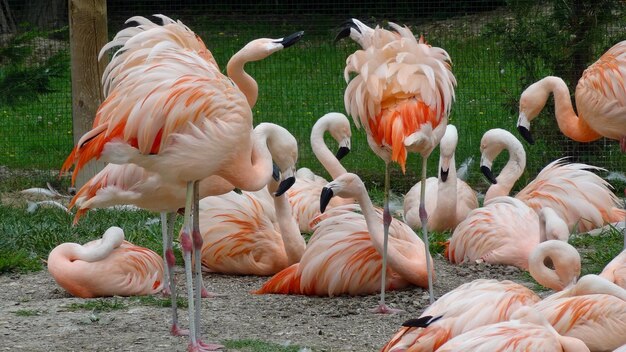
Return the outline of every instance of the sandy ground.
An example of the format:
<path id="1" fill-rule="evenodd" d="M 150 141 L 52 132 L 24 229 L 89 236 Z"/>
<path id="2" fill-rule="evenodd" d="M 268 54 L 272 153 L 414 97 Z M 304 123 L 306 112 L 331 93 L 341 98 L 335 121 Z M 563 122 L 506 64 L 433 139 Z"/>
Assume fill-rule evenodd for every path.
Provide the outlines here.
<path id="1" fill-rule="evenodd" d="M 396 315 L 377 315 L 368 310 L 376 306 L 379 296 L 321 298 L 317 297 L 275 295 L 256 295 L 249 292 L 260 287 L 266 279 L 259 277 L 204 274 L 208 289 L 224 296 L 203 300 L 202 335 L 208 343 L 236 339 L 254 339 L 281 344 L 295 344 L 316 351 L 377 351 L 405 320 L 419 316 L 428 304 L 428 295 L 421 287 L 388 293 L 388 301 L 392 306 L 406 311 Z M 88 300 L 72 297 L 57 285 L 46 270 L 31 274 L 0 275 L 0 351 L 186 351 L 187 338 L 169 336 L 170 309 L 146 304 L 135 298 L 106 298 L 124 304 L 123 308 L 110 311 L 70 310 L 71 303 L 83 303 Z M 479 264 L 455 266 L 440 258 L 436 260 L 437 279 L 434 291 L 437 297 L 465 282 L 480 278 L 512 279 L 533 288 L 532 283 L 524 283 L 520 270 L 514 267 Z M 187 327 L 186 310 L 181 311 L 181 326 Z M 181 282 L 184 277 L 179 267 L 178 282 L 185 293 Z"/>

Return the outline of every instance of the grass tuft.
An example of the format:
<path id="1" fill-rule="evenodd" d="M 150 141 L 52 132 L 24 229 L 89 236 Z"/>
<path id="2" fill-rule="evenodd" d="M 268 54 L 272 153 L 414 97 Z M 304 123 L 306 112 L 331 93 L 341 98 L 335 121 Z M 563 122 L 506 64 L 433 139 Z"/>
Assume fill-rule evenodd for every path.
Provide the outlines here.
<path id="1" fill-rule="evenodd" d="M 24 317 L 37 316 L 42 314 L 43 312 L 40 311 L 35 309 L 21 309 L 14 312 L 13 313 L 18 316 Z"/>
<path id="2" fill-rule="evenodd" d="M 301 351 L 302 347 L 295 345 L 282 345 L 251 339 L 245 339 L 241 340 L 228 340 L 223 342 L 226 347 L 230 349 L 236 349 L 241 351 L 252 352 L 296 352 Z"/>
<path id="3" fill-rule="evenodd" d="M 91 311 L 110 312 L 110 311 L 123 309 L 127 307 L 125 303 L 117 298 L 111 299 L 89 299 L 84 302 L 80 303 L 71 303 L 64 306 L 65 309 L 69 311 L 86 310 Z"/>
<path id="4" fill-rule="evenodd" d="M 138 296 L 133 298 L 133 300 L 138 302 L 139 304 L 147 306 L 164 307 L 171 307 L 171 298 L 167 297 L 161 298 L 153 296 Z M 187 300 L 182 297 L 177 297 L 177 308 L 188 308 Z"/>

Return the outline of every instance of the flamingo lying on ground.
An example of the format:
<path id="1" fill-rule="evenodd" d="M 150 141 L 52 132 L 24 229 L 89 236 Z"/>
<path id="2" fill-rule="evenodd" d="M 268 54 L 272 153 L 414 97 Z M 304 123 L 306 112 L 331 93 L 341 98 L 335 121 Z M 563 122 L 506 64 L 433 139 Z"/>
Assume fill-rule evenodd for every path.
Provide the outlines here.
<path id="1" fill-rule="evenodd" d="M 120 65 L 106 99 L 99 108 L 92 129 L 81 138 L 61 169 L 65 172 L 75 163 L 74 178 L 85 163 L 94 158 L 102 158 L 106 161 L 119 164 L 134 163 L 152 172 L 158 173 L 166 182 L 187 183 L 184 229 L 181 240 L 186 266 L 190 330 L 189 350 L 216 350 L 223 346 L 203 343 L 199 336 L 201 272 L 199 260 L 195 263 L 195 279 L 192 286 L 191 256 L 193 251 L 196 258 L 200 258 L 202 239 L 198 229 L 198 181 L 213 175 L 220 176 L 236 187 L 247 190 L 258 190 L 268 183 L 273 169 L 267 146 L 259 146 L 252 137 L 252 114 L 249 101 L 240 88 L 221 72 L 201 41 L 197 40 L 197 49 L 163 35 L 162 27 L 155 31 L 139 28 L 127 32 L 122 46 L 109 64 L 113 66 Z M 267 39 L 262 43 L 264 50 L 260 59 L 293 43 L 302 33 L 289 37 L 275 40 Z M 144 46 L 140 49 L 131 50 L 135 45 Z M 198 37 L 185 27 L 190 36 Z M 150 41 L 145 39 L 152 36 L 157 37 Z M 194 214 L 192 232 L 192 210 Z M 176 24 L 170 20 L 168 24 Z"/>
<path id="2" fill-rule="evenodd" d="M 516 194 L 515 198 L 520 199 L 537 212 L 544 207 L 551 207 L 567 224 L 570 229 L 577 227 L 578 231 L 585 232 L 602 226 L 606 223 L 610 223 L 623 220 L 626 215 L 626 211 L 619 208 L 619 199 L 610 189 L 609 184 L 591 171 L 604 171 L 604 169 L 580 163 L 565 163 L 563 159 L 558 159 L 545 167 L 534 180 Z M 508 195 L 515 182 L 519 179 L 525 169 L 526 157 L 522 144 L 508 131 L 501 129 L 491 129 L 484 134 L 481 141 L 481 169 L 492 183 L 485 196 L 485 201 L 498 196 Z M 509 160 L 498 176 L 494 178 L 491 172 L 492 161 L 506 148 L 509 153 Z"/>
<path id="3" fill-rule="evenodd" d="M 355 205 L 347 205 L 336 207 L 321 215 L 314 232 L 299 263 L 292 265 L 273 276 L 256 293 L 298 294 L 324 296 L 371 294 L 377 292 L 382 280 L 381 265 L 383 246 L 383 235 L 381 230 L 382 214 L 374 208 L 363 183 L 356 174 L 345 173 L 327 185 L 321 193 L 320 206 L 323 213 L 329 201 L 334 195 L 356 199 L 360 206 L 361 213 L 354 212 Z M 407 225 L 399 221 L 393 221 L 390 228 L 389 264 L 384 284 L 386 289 L 397 289 L 413 285 L 423 287 L 427 286 L 426 260 L 423 254 L 423 243 Z"/>
<path id="4" fill-rule="evenodd" d="M 231 192 L 224 195 L 203 198 L 200 202 L 200 230 L 203 238 L 202 263 L 209 271 L 228 274 L 253 275 L 271 275 L 299 261 L 305 249 L 306 244 L 292 215 L 292 210 L 286 193 L 273 197 L 273 204 L 264 203 L 252 194 Z M 280 142 L 272 147 L 285 152 L 294 151 L 297 156 L 297 141 L 288 131 L 284 130 Z M 273 179 L 268 185 L 269 194 L 274 194 L 278 189 L 279 183 Z M 269 216 L 266 207 L 275 208 L 275 219 Z M 278 222 L 278 228 L 273 224 L 274 219 Z"/>
<path id="5" fill-rule="evenodd" d="M 505 352 L 544 351 L 582 352 L 590 350 L 582 341 L 572 337 L 561 336 L 538 311 L 530 307 L 521 307 L 511 315 L 511 320 L 483 326 L 466 332 L 453 338 L 436 350 L 440 352 L 459 352 L 463 351 L 484 352 Z"/>
<path id="6" fill-rule="evenodd" d="M 378 26 L 373 29 L 355 19 L 346 21 L 344 29 L 337 35 L 336 40 L 349 36 L 362 47 L 347 58 L 344 73 L 345 81 L 349 82 L 344 95 L 346 110 L 352 117 L 357 127 L 363 126 L 366 132 L 368 143 L 372 149 L 385 163 L 385 179 L 383 229 L 384 236 L 382 269 L 384 285 L 386 269 L 386 253 L 389 229 L 392 218 L 389 210 L 390 162 L 398 162 L 404 172 L 408 152 L 419 153 L 422 157 L 422 187 L 425 187 L 427 158 L 443 136 L 455 94 L 456 79 L 452 73 L 450 57 L 444 49 L 428 45 L 422 38 L 416 39 L 408 27 L 402 27 L 392 22 L 388 23 L 392 30 L 387 30 Z M 421 190 L 420 205 L 421 221 L 426 224 L 425 189 Z M 430 302 L 433 302 L 431 262 L 427 259 Z M 376 311 L 382 313 L 391 311 L 385 306 L 384 286 L 382 286 L 380 304 Z M 423 238 L 426 257 L 430 255 L 427 228 L 423 227 Z"/>
<path id="7" fill-rule="evenodd" d="M 350 123 L 345 115 L 333 112 L 326 114 L 318 119 L 312 129 L 310 139 L 312 149 L 316 157 L 333 179 L 346 172 L 339 160 L 350 151 L 351 141 L 351 134 Z M 301 168 L 297 173 L 296 183 L 288 190 L 288 197 L 301 232 L 312 233 L 311 221 L 320 214 L 318 202 L 321 190 L 328 182 L 323 178 L 312 173 L 309 169 Z M 340 146 L 335 156 L 328 148 L 324 141 L 324 134 L 327 130 Z M 340 205 L 354 203 L 351 199 L 336 198 L 329 204 L 329 208 Z"/>
<path id="8" fill-rule="evenodd" d="M 111 296 L 123 296 L 146 295 L 158 293 L 164 287 L 163 276 L 163 262 L 160 256 L 147 248 L 141 247 L 124 240 L 124 231 L 118 227 L 110 227 L 103 235 L 101 239 L 95 240 L 82 245 L 75 243 L 63 243 L 54 248 L 49 254 L 47 263 L 48 271 L 58 284 L 71 294 L 78 297 L 87 298 Z"/>
<path id="9" fill-rule="evenodd" d="M 596 140 L 602 137 L 619 140 L 622 151 L 626 151 L 626 89 L 624 85 L 626 78 L 626 41 L 622 41 L 613 46 L 594 63 L 584 71 L 576 87 L 575 95 L 577 115 L 573 108 L 568 87 L 561 78 L 552 76 L 546 77 L 528 87 L 520 96 L 518 127 L 520 133 L 530 144 L 534 143 L 530 130 L 530 123 L 538 115 L 545 105 L 550 93 L 554 93 L 555 113 L 559 128 L 567 137 L 579 142 L 588 142 Z"/>
<path id="10" fill-rule="evenodd" d="M 478 207 L 478 201 L 476 193 L 468 184 L 457 178 L 454 154 L 458 140 L 458 134 L 455 126 L 449 124 L 440 143 L 439 177 L 431 177 L 426 180 L 426 211 L 430 215 L 428 219 L 428 230 L 440 232 L 454 229 L 461 221 L 465 219 L 470 211 Z M 422 227 L 419 214 L 419 200 L 421 196 L 421 182 L 417 182 L 404 197 L 404 216 L 406 223 L 414 229 Z"/>
<path id="11" fill-rule="evenodd" d="M 626 289 L 626 248 L 621 253 L 616 256 L 610 263 L 606 265 L 602 272 L 599 275 L 609 281 L 613 282 L 622 288 Z"/>

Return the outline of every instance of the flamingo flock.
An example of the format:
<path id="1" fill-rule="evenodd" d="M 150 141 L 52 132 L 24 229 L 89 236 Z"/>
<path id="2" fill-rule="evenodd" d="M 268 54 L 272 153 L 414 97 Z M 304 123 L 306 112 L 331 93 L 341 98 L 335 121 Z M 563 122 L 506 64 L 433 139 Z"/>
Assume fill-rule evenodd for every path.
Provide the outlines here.
<path id="1" fill-rule="evenodd" d="M 481 207 L 474 189 L 456 176 L 455 148 L 463 133 L 449 123 L 457 83 L 449 53 L 415 36 L 408 27 L 389 22 L 389 28 L 371 27 L 356 19 L 346 20 L 335 40 L 350 37 L 360 48 L 346 58 L 344 108 L 357 128 L 363 127 L 370 148 L 385 164 L 383 209 L 375 207 L 361 178 L 342 166 L 340 160 L 350 152 L 352 133 L 348 116 L 334 111 L 323 116 L 312 127 L 310 142 L 317 159 L 331 177 L 330 181 L 306 168 L 296 169 L 299 142 L 287 129 L 272 123 L 254 124 L 252 109 L 259 98 L 257 82 L 243 69 L 246 63 L 261 60 L 299 41 L 303 31 L 278 39 L 261 38 L 251 41 L 230 59 L 223 74 L 209 49 L 189 27 L 160 14 L 161 25 L 142 17 L 131 17 L 129 26 L 102 48 L 100 55 L 116 50 L 101 79 L 106 98 L 97 111 L 92 129 L 82 136 L 63 164 L 62 174 L 73 168 L 72 180 L 91 159 L 102 159 L 110 164 L 80 188 L 70 203 L 76 222 L 90 209 L 128 204 L 161 214 L 163 256 L 125 241 L 122 228 L 112 226 L 100 239 L 86 244 L 64 243 L 51 250 L 47 263 L 52 278 L 70 294 L 85 298 L 118 295 L 149 295 L 161 292 L 172 297 L 172 335 L 189 335 L 188 351 L 218 351 L 225 346 L 203 341 L 200 317 L 201 297 L 215 297 L 202 284 L 202 269 L 211 273 L 269 276 L 254 294 L 284 294 L 333 297 L 381 294 L 375 313 L 399 313 L 403 310 L 386 305 L 385 292 L 414 286 L 426 289 L 431 303 L 420 317 L 406 321 L 380 351 L 611 351 L 626 345 L 626 249 L 599 274 L 580 277 L 580 253 L 567 242 L 572 232 L 586 232 L 626 218 L 626 212 L 606 181 L 595 174 L 603 169 L 562 159 L 553 161 L 515 195 L 508 195 L 526 168 L 524 145 L 503 128 L 486 131 L 480 143 L 481 171 L 491 183 Z M 550 76 L 528 87 L 521 95 L 518 128 L 522 136 L 531 143 L 530 122 L 538 115 L 551 91 L 555 96 L 556 116 L 563 134 L 582 143 L 603 137 L 619 140 L 626 151 L 625 41 L 614 46 L 584 72 L 576 90 L 577 117 L 563 81 Z M 435 299 L 436 275 L 427 232 L 451 231 L 444 255 L 452 263 L 483 262 L 518 266 L 555 293 L 543 299 L 531 290 L 515 282 L 481 279 L 469 282 Z M 404 197 L 404 219 L 393 218 L 389 209 L 390 167 L 397 162 L 404 173 L 409 152 L 421 154 L 421 179 Z M 178 325 L 174 245 L 174 220 L 179 209 L 184 209 L 184 221 L 178 237 L 184 260 L 189 330 Z M 426 178 L 427 158 L 438 145 L 440 149 L 438 177 Z M 506 149 L 510 159 L 495 177 L 493 162 Z M 323 140 L 327 131 L 340 147 L 334 156 Z M 313 233 L 307 242 L 301 233 Z"/>

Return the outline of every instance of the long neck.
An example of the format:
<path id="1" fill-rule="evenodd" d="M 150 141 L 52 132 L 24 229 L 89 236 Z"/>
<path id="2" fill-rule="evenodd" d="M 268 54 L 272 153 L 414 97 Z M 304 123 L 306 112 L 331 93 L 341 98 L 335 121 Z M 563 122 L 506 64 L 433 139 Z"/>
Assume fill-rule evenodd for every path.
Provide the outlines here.
<path id="1" fill-rule="evenodd" d="M 495 197 L 502 196 L 508 196 L 515 183 L 521 176 L 525 168 L 526 158 L 523 148 L 520 143 L 520 146 L 514 145 L 509 145 L 507 148 L 509 152 L 509 159 L 500 173 L 496 178 L 497 183 L 490 186 L 485 195 L 484 201 L 486 201 Z"/>
<path id="2" fill-rule="evenodd" d="M 100 261 L 108 257 L 115 248 L 119 247 L 119 244 L 108 241 L 98 240 L 98 243 L 90 245 L 85 245 L 85 246 L 73 243 L 67 243 L 64 251 L 66 256 L 70 261 L 79 260 L 87 262 L 95 262 Z"/>
<path id="3" fill-rule="evenodd" d="M 436 209 L 431 215 L 429 223 L 436 224 L 442 224 L 444 221 L 446 228 L 452 228 L 456 220 L 457 202 L 457 178 L 454 154 L 450 159 L 447 181 L 443 182 L 441 178 L 441 157 L 440 159 L 438 185 Z"/>
<path id="4" fill-rule="evenodd" d="M 232 56 L 227 65 L 227 74 L 238 87 L 246 97 L 250 108 L 255 106 L 258 96 L 258 84 L 249 74 L 245 72 L 244 67 L 248 61 L 243 53 L 240 51 Z"/>
<path id="5" fill-rule="evenodd" d="M 544 78 L 545 88 L 552 92 L 554 96 L 555 106 L 555 112 L 558 125 L 560 130 L 569 138 L 579 142 L 589 142 L 599 139 L 601 136 L 590 128 L 583 118 L 579 118 L 573 108 L 571 98 L 568 87 L 561 78 L 551 76 Z"/>
<path id="6" fill-rule="evenodd" d="M 347 172 L 340 162 L 325 144 L 323 136 L 325 131 L 327 130 L 328 124 L 316 124 L 312 130 L 310 139 L 312 150 L 317 158 L 331 176 L 332 180 Z"/>
<path id="7" fill-rule="evenodd" d="M 298 224 L 292 214 L 292 209 L 287 197 L 287 191 L 280 196 L 274 198 L 275 209 L 284 246 L 288 261 L 288 266 L 299 262 L 306 248 L 306 243 L 300 232 Z"/>
<path id="8" fill-rule="evenodd" d="M 244 158 L 237 158 L 235 162 L 229 170 L 234 170 L 234 172 L 229 172 L 225 177 L 233 186 L 246 191 L 258 191 L 270 182 L 273 170 L 272 161 L 272 157 L 267 146 L 267 142 L 268 136 L 266 131 L 258 131 L 256 128 L 252 133 L 252 137 L 253 141 L 250 159 Z"/>
<path id="9" fill-rule="evenodd" d="M 416 285 L 423 286 L 427 286 L 426 260 L 417 262 L 409 260 L 393 245 L 388 245 L 387 259 L 390 267 L 399 274 L 406 280 Z M 378 216 L 364 186 L 357 198 L 357 202 L 359 203 L 366 222 L 371 241 L 373 245 L 381 256 L 383 255 L 383 236 L 381 223 L 377 221 Z"/>
<path id="10" fill-rule="evenodd" d="M 561 290 L 575 282 L 580 272 L 580 258 L 575 249 L 568 244 L 558 240 L 551 240 L 543 242 L 534 249 L 529 256 L 528 263 L 528 269 L 530 274 L 539 284 L 557 291 Z M 553 270 L 547 267 L 545 263 L 549 258 L 551 260 L 555 269 Z"/>

